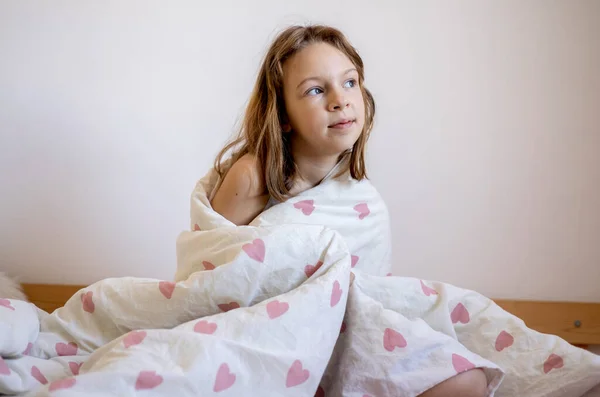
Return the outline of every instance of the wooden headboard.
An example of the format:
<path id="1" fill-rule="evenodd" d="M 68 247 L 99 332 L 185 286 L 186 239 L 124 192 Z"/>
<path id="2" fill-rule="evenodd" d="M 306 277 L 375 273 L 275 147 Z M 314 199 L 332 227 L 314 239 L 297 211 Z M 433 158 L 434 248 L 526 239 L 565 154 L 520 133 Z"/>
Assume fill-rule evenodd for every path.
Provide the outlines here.
<path id="1" fill-rule="evenodd" d="M 553 302 L 543 301 L 493 300 L 502 308 L 523 320 L 527 326 L 539 332 L 557 335 L 572 344 L 584 347 L 588 345 L 600 345 L 600 303 Z M 86 286 L 80 285 L 23 284 L 23 288 L 30 301 L 47 312 L 51 312 L 60 307 L 79 290 Z"/>

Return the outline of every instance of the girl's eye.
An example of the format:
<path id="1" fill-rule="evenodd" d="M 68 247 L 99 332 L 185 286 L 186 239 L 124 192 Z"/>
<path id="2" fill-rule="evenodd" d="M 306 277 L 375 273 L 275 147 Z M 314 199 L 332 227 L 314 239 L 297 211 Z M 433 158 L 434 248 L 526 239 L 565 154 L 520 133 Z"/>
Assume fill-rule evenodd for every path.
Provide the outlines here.
<path id="1" fill-rule="evenodd" d="M 305 93 L 308 95 L 316 95 L 323 92 L 320 88 L 316 87 L 314 88 L 312 88 Z"/>
<path id="2" fill-rule="evenodd" d="M 352 88 L 356 86 L 356 80 L 352 79 L 345 82 L 344 87 L 348 88 Z"/>

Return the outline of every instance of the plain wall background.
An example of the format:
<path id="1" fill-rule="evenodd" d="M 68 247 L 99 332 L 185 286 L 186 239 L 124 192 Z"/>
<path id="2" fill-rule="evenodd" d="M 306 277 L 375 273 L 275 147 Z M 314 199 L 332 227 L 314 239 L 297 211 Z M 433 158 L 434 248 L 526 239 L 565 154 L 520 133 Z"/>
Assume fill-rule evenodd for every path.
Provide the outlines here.
<path id="1" fill-rule="evenodd" d="M 343 29 L 366 62 L 367 83 L 378 104 L 377 122 L 369 148 L 370 177 L 388 203 L 393 221 L 394 274 L 446 281 L 498 298 L 600 301 L 600 1 L 370 1 L 306 1 L 296 4 L 273 0 L 201 2 L 191 1 L 57 2 L 9 1 L 0 3 L 0 268 L 29 282 L 89 283 L 105 277 L 124 276 L 171 278 L 175 270 L 175 238 L 188 224 L 189 196 L 196 180 L 205 174 L 242 113 L 267 44 L 279 30 L 291 23 L 323 22 Z"/>

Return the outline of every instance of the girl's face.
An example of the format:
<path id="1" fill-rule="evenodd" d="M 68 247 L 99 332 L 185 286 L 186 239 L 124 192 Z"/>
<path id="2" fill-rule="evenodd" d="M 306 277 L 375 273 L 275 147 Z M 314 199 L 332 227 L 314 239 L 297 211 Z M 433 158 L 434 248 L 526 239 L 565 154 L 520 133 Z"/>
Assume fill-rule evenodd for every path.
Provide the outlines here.
<path id="1" fill-rule="evenodd" d="M 298 52 L 283 64 L 284 77 L 283 86 L 284 98 L 289 126 L 284 126 L 284 133 L 292 133 L 292 146 L 294 155 L 311 156 L 336 156 L 353 147 L 363 129 L 365 114 L 363 95 L 358 83 L 359 75 L 350 59 L 342 52 L 328 43 L 318 43 L 310 45 Z"/>

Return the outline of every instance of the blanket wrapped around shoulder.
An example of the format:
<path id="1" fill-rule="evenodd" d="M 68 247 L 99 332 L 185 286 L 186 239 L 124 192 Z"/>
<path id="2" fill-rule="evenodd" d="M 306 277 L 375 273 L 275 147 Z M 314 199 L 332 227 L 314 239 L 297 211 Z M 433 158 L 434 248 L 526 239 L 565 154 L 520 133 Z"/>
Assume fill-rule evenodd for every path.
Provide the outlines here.
<path id="1" fill-rule="evenodd" d="M 81 396 L 134 395 L 139 391 L 149 396 L 373 396 L 416 396 L 460 372 L 480 367 L 488 378 L 488 396 L 593 396 L 600 391 L 600 357 L 572 346 L 556 336 L 537 333 L 482 295 L 444 283 L 388 275 L 391 266 L 390 227 L 386 205 L 370 182 L 334 178 L 260 214 L 250 225 L 238 227 L 213 211 L 208 198 L 216 183 L 216 174 L 212 171 L 197 183 L 192 195 L 190 230 L 182 232 L 177 241 L 177 271 L 173 281 L 135 278 L 104 279 L 78 292 L 61 308 L 49 314 L 24 301 L 0 298 L 0 394 Z"/>

